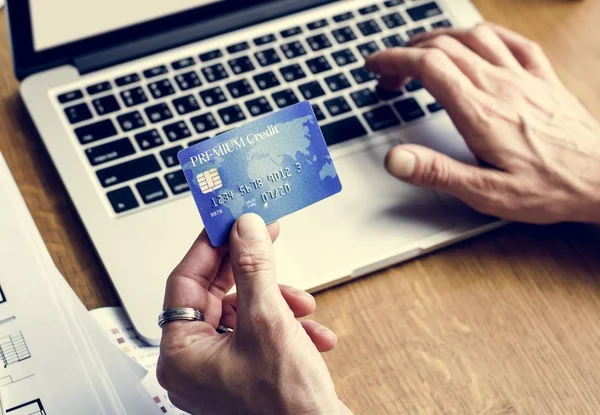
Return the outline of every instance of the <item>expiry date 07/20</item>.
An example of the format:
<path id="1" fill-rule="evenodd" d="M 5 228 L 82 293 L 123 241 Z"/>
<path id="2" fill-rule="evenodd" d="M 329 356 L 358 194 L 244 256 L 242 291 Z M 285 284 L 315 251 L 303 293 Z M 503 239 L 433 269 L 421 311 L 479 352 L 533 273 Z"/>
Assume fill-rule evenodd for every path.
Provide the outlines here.
<path id="1" fill-rule="evenodd" d="M 286 167 L 267 175 L 266 180 L 259 179 L 253 180 L 247 184 L 240 185 L 237 190 L 242 195 L 246 195 L 256 190 L 263 189 L 265 182 L 276 183 L 291 177 L 294 173 L 298 173 L 302 172 L 302 167 L 300 163 L 295 163 L 293 168 Z M 264 204 L 290 193 L 291 188 L 288 182 L 280 186 L 274 187 L 262 192 L 260 197 Z M 211 197 L 212 207 L 215 208 L 222 206 L 234 200 L 235 194 L 232 190 L 228 190 L 213 197 Z"/>

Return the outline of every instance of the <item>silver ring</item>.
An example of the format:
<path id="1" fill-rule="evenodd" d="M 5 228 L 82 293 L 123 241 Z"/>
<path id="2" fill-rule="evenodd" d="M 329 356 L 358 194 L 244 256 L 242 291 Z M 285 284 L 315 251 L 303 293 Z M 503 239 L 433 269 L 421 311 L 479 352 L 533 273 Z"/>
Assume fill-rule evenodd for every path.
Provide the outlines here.
<path id="1" fill-rule="evenodd" d="M 182 320 L 187 321 L 205 321 L 204 314 L 200 311 L 193 308 L 189 308 L 184 307 L 180 308 L 170 308 L 165 310 L 161 312 L 158 318 L 158 324 L 161 329 L 167 323 L 174 321 Z"/>
<path id="2" fill-rule="evenodd" d="M 223 334 L 228 333 L 232 333 L 234 330 L 232 328 L 222 325 L 218 325 L 217 329 L 216 330 L 218 333 Z"/>

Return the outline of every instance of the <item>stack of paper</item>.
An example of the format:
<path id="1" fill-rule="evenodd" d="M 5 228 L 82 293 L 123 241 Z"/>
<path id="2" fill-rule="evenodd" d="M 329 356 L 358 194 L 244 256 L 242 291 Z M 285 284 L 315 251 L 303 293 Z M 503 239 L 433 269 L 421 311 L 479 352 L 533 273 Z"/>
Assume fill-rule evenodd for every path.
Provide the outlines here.
<path id="1" fill-rule="evenodd" d="M 119 351 L 104 334 L 55 267 L 48 253 L 4 160 L 0 154 L 0 400 L 3 414 L 12 415 L 49 414 L 78 414 L 94 415 L 139 414 L 148 415 L 165 413 L 141 383 L 148 373 L 145 368 Z M 153 369 L 150 383 L 156 381 Z"/>

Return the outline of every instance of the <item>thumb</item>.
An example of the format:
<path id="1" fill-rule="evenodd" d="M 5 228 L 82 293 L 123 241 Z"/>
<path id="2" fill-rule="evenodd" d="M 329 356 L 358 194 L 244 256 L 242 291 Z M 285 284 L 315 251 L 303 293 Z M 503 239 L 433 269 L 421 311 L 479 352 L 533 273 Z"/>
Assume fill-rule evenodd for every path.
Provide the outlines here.
<path id="1" fill-rule="evenodd" d="M 390 174 L 406 182 L 419 186 L 451 194 L 470 204 L 480 204 L 485 201 L 496 191 L 503 187 L 508 180 L 502 178 L 504 173 L 489 168 L 479 167 L 463 163 L 436 151 L 419 145 L 408 144 L 395 146 L 388 153 L 385 160 L 385 166 Z"/>
<path id="2" fill-rule="evenodd" d="M 230 237 L 230 258 L 238 295 L 236 324 L 255 323 L 263 325 L 268 322 L 281 321 L 279 318 L 294 319 L 293 314 L 282 296 L 275 274 L 275 262 L 272 242 L 264 221 L 258 214 L 245 214 L 240 217 L 233 226 Z"/>

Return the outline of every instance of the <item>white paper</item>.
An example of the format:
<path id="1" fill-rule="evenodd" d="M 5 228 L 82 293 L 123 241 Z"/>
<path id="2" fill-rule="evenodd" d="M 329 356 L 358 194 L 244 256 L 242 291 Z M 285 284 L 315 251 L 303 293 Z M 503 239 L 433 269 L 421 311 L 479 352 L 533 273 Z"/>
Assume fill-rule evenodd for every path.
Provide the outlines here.
<path id="1" fill-rule="evenodd" d="M 159 353 L 159 347 L 149 346 L 139 338 L 122 308 L 118 307 L 105 307 L 89 311 L 99 325 L 107 338 L 127 356 L 148 370 L 148 374 L 142 383 L 154 401 L 163 413 L 174 415 L 186 415 L 186 413 L 178 409 L 169 401 L 167 393 L 159 384 L 156 378 L 156 369 Z"/>

